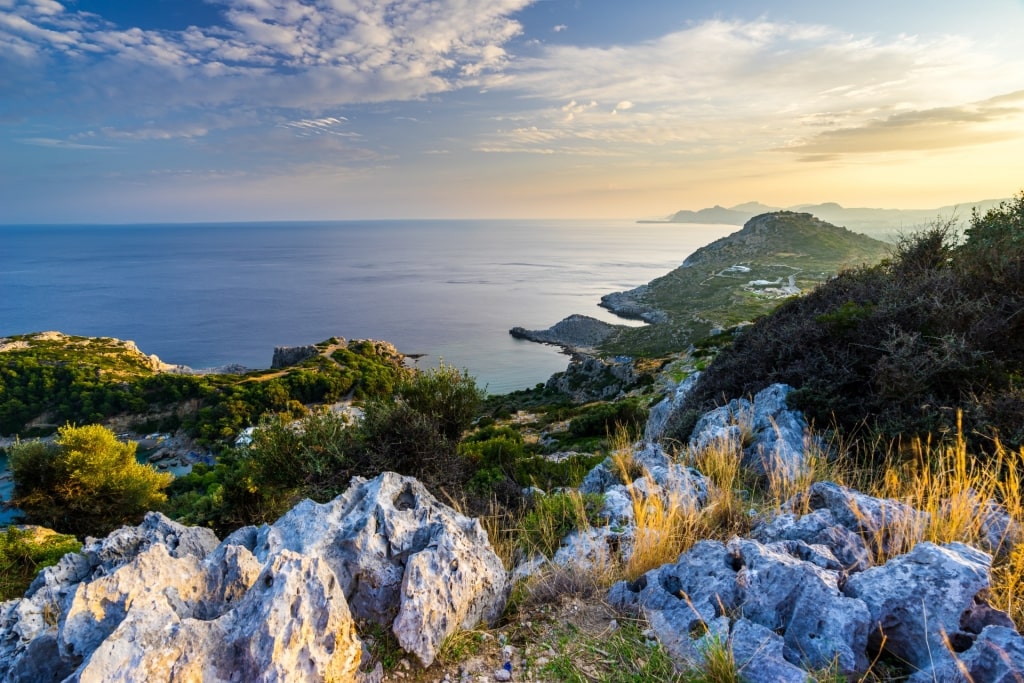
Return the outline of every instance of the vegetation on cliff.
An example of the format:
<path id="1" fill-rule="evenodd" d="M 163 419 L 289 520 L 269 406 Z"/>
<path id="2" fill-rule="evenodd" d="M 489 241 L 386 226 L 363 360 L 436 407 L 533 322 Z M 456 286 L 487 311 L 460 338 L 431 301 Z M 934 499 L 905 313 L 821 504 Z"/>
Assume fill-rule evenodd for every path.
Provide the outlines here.
<path id="1" fill-rule="evenodd" d="M 64 423 L 93 424 L 121 415 L 130 415 L 138 431 L 171 431 L 182 429 L 203 444 L 212 445 L 230 441 L 245 427 L 258 421 L 264 414 L 285 413 L 297 417 L 305 413 L 304 405 L 335 402 L 349 395 L 362 399 L 389 396 L 408 371 L 402 364 L 402 356 L 388 344 L 362 340 L 345 342 L 332 338 L 319 344 L 322 353 L 281 371 L 255 371 L 244 374 L 181 374 L 164 372 L 153 357 L 143 355 L 131 344 L 108 338 L 73 337 L 54 333 L 12 336 L 0 341 L 0 434 L 39 435 L 49 433 Z"/>
<path id="2" fill-rule="evenodd" d="M 754 217 L 741 230 L 695 251 L 679 268 L 635 290 L 604 297 L 604 305 L 614 310 L 650 320 L 654 324 L 637 328 L 620 328 L 616 334 L 599 345 L 605 353 L 656 356 L 681 351 L 718 328 L 723 329 L 754 320 L 772 310 L 784 300 L 815 288 L 843 269 L 879 261 L 890 252 L 891 245 L 822 221 L 807 213 L 778 212 Z"/>
<path id="3" fill-rule="evenodd" d="M 788 302 L 737 336 L 734 344 L 721 352 L 697 383 L 673 432 L 677 438 L 686 438 L 698 414 L 725 398 L 752 394 L 775 382 L 796 386 L 794 401 L 820 427 L 838 426 L 847 435 L 867 430 L 888 440 L 955 433 L 960 411 L 964 429 L 978 449 L 989 451 L 993 437 L 1014 448 L 1024 443 L 1024 194 L 985 213 L 974 212 L 962 240 L 949 222 L 937 224 L 901 241 L 892 257 L 877 265 L 851 269 L 807 295 Z"/>
<path id="4" fill-rule="evenodd" d="M 54 442 L 29 441 L 16 443 L 10 450 L 9 461 L 15 484 L 13 503 L 23 511 L 29 522 L 76 535 L 103 535 L 124 524 L 138 524 L 147 511 L 160 508 L 166 500 L 165 490 L 172 480 L 172 475 L 138 463 L 135 457 L 136 444 L 119 442 L 113 433 L 99 425 L 76 427 L 70 426 L 61 427 Z"/>

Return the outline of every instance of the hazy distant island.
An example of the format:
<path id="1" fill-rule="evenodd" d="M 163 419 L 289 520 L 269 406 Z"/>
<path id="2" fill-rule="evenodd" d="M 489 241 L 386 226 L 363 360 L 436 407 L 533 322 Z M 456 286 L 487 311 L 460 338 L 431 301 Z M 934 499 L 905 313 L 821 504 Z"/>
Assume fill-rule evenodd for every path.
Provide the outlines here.
<path id="1" fill-rule="evenodd" d="M 950 205 L 929 209 L 848 208 L 834 202 L 815 204 L 803 204 L 785 207 L 789 211 L 809 213 L 824 221 L 856 231 L 887 239 L 941 217 L 958 216 L 965 219 L 973 207 L 983 213 L 995 207 L 1008 199 L 989 199 L 960 205 Z M 696 210 L 680 210 L 662 220 L 641 220 L 640 223 L 685 223 L 742 225 L 755 216 L 785 209 L 752 201 L 730 207 L 715 206 Z"/>

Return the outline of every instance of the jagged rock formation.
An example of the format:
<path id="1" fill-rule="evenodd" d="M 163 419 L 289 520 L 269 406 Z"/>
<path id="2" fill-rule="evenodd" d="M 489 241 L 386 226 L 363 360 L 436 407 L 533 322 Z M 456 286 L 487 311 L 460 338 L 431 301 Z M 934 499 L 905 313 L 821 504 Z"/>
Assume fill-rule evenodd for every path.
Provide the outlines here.
<path id="1" fill-rule="evenodd" d="M 614 399 L 637 382 L 638 378 L 633 365 L 629 362 L 622 362 L 607 360 L 583 353 L 574 353 L 565 371 L 553 374 L 546 384 L 546 388 L 555 390 L 568 396 L 577 403 Z"/>
<path id="2" fill-rule="evenodd" d="M 315 345 L 307 345 L 305 346 L 279 346 L 274 348 L 271 369 L 281 369 L 295 365 L 318 355 L 320 351 Z"/>
<path id="3" fill-rule="evenodd" d="M 824 447 L 821 443 L 808 444 L 808 425 L 801 412 L 787 408 L 786 398 L 793 388 L 782 384 L 773 384 L 755 395 L 752 400 L 735 398 L 727 404 L 705 414 L 698 420 L 689 443 L 691 450 L 698 451 L 716 443 L 742 450 L 744 466 L 762 475 L 770 473 L 792 479 L 802 471 L 805 451 L 810 444 L 823 451 Z"/>
<path id="4" fill-rule="evenodd" d="M 869 566 L 858 524 L 851 527 L 841 523 L 858 504 L 869 503 L 874 510 L 900 505 L 830 485 L 826 496 L 812 489 L 812 500 L 823 506 L 802 517 L 786 516 L 773 519 L 768 530 L 759 530 L 760 540 L 735 538 L 726 543 L 702 540 L 673 563 L 649 572 L 635 582 L 620 582 L 610 590 L 608 601 L 624 611 L 645 615 L 664 647 L 682 664 L 701 666 L 707 643 L 714 637 L 731 646 L 741 672 L 747 681 L 806 680 L 806 669 L 825 668 L 835 663 L 844 675 L 853 676 L 866 672 L 869 652 L 885 651 L 917 669 L 911 680 L 960 680 L 957 659 L 966 666 L 973 680 L 1012 680 L 1009 675 L 1024 672 L 1024 641 L 1006 614 L 986 603 L 991 556 L 961 543 L 938 545 L 925 542 L 879 566 Z M 993 657 L 997 647 L 1004 655 Z"/>
<path id="5" fill-rule="evenodd" d="M 414 479 L 386 472 L 372 480 L 355 479 L 344 495 L 322 506 L 306 500 L 273 525 L 240 529 L 219 544 L 209 530 L 181 526 L 154 512 L 137 528 L 124 528 L 101 540 L 90 540 L 81 554 L 65 556 L 59 564 L 43 571 L 23 598 L 0 605 L 0 681 L 123 681 L 200 680 L 207 681 L 360 680 L 361 645 L 353 619 L 366 619 L 392 629 L 401 646 L 429 666 L 447 634 L 498 618 L 506 597 L 506 573 L 479 524 L 440 504 Z"/>

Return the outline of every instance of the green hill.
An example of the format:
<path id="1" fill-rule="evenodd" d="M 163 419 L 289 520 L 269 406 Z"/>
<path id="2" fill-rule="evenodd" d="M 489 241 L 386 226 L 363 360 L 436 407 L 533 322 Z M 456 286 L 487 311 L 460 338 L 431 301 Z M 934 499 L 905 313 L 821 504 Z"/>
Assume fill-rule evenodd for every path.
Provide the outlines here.
<path id="1" fill-rule="evenodd" d="M 724 329 L 748 322 L 772 310 L 784 300 L 815 288 L 844 269 L 867 263 L 876 263 L 888 255 L 891 245 L 825 222 L 809 214 L 782 211 L 754 217 L 739 231 L 703 247 L 686 259 L 682 265 L 664 276 L 633 290 L 611 294 L 602 298 L 602 305 L 623 316 L 644 319 L 653 324 L 640 328 L 622 328 L 600 347 L 606 353 L 655 356 L 685 349 L 692 343 L 709 335 L 716 329 Z"/>
<path id="2" fill-rule="evenodd" d="M 786 303 L 748 329 L 718 355 L 687 398 L 685 415 L 676 428 L 676 436 L 684 439 L 698 413 L 716 405 L 722 396 L 748 396 L 777 381 L 797 387 L 791 398 L 819 427 L 839 426 L 848 434 L 879 435 L 883 440 L 963 433 L 978 451 L 998 451 L 993 438 L 1014 449 L 1024 443 L 1024 194 L 983 214 L 973 213 L 962 239 L 956 225 L 942 222 L 898 243 L 891 258 L 877 265 L 848 271 L 804 297 Z"/>

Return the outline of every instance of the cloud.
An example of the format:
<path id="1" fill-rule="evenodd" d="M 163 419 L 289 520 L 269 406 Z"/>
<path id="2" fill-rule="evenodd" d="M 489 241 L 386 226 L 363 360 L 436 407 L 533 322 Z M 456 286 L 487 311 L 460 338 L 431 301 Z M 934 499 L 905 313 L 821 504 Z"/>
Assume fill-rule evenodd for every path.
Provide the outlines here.
<path id="1" fill-rule="evenodd" d="M 778 22 L 709 20 L 643 43 L 599 46 L 543 45 L 534 56 L 520 58 L 489 80 L 489 88 L 515 94 L 533 106 L 518 111 L 519 127 L 549 131 L 560 144 L 555 150 L 573 154 L 583 140 L 635 150 L 646 148 L 659 155 L 694 155 L 766 151 L 810 141 L 813 135 L 861 127 L 907 112 L 958 106 L 1018 87 L 1024 63 L 985 52 L 985 48 L 957 36 L 920 37 L 904 35 L 888 38 L 848 34 L 829 27 Z M 530 143 L 515 136 L 513 128 L 495 131 L 486 144 L 491 149 L 522 148 Z M 603 110 L 577 110 L 579 102 L 598 102 Z M 933 144 L 922 134 L 915 148 Z M 977 134 L 972 140 L 994 139 L 996 135 Z M 831 146 L 838 145 L 843 133 L 838 133 Z M 553 149 L 550 140 L 542 148 Z"/>
<path id="2" fill-rule="evenodd" d="M 552 31 L 556 33 L 560 33 L 565 31 L 568 29 L 567 25 L 563 24 L 558 24 L 560 25 L 555 25 L 552 29 Z"/>
<path id="3" fill-rule="evenodd" d="M 95 15 L 64 8 L 51 0 L 14 0 L 11 10 L 0 12 L 0 61 L 6 57 L 50 65 L 49 76 L 71 90 L 89 91 L 96 79 L 103 79 L 107 94 L 129 99 L 145 86 L 152 93 L 174 91 L 176 102 L 199 107 L 227 102 L 276 106 L 285 101 L 297 108 L 327 108 L 347 104 L 416 99 L 479 82 L 483 75 L 501 70 L 509 60 L 503 45 L 522 31 L 511 15 L 533 0 L 400 0 L 383 4 L 374 0 L 338 0 L 308 4 L 287 0 L 210 0 L 221 7 L 225 23 L 220 26 L 173 31 L 119 28 Z M 56 61 L 61 55 L 71 61 Z"/>
<path id="4" fill-rule="evenodd" d="M 965 105 L 903 112 L 852 127 L 838 128 L 820 133 L 780 149 L 806 155 L 802 160 L 817 161 L 823 158 L 832 159 L 840 155 L 897 151 L 926 151 L 991 143 L 1024 136 L 1024 90 Z"/>
<path id="5" fill-rule="evenodd" d="M 23 144 L 41 147 L 82 150 L 96 150 L 113 149 L 113 147 L 91 144 L 82 143 L 66 140 L 51 138 L 35 137 L 37 138 L 24 138 L 16 140 Z"/>
<path id="6" fill-rule="evenodd" d="M 328 135 L 343 137 L 360 137 L 359 133 L 343 130 L 344 126 L 348 123 L 348 119 L 342 115 L 337 117 L 324 117 L 316 119 L 306 119 L 284 122 L 277 125 L 282 128 L 291 129 L 295 134 L 301 137 Z"/>

